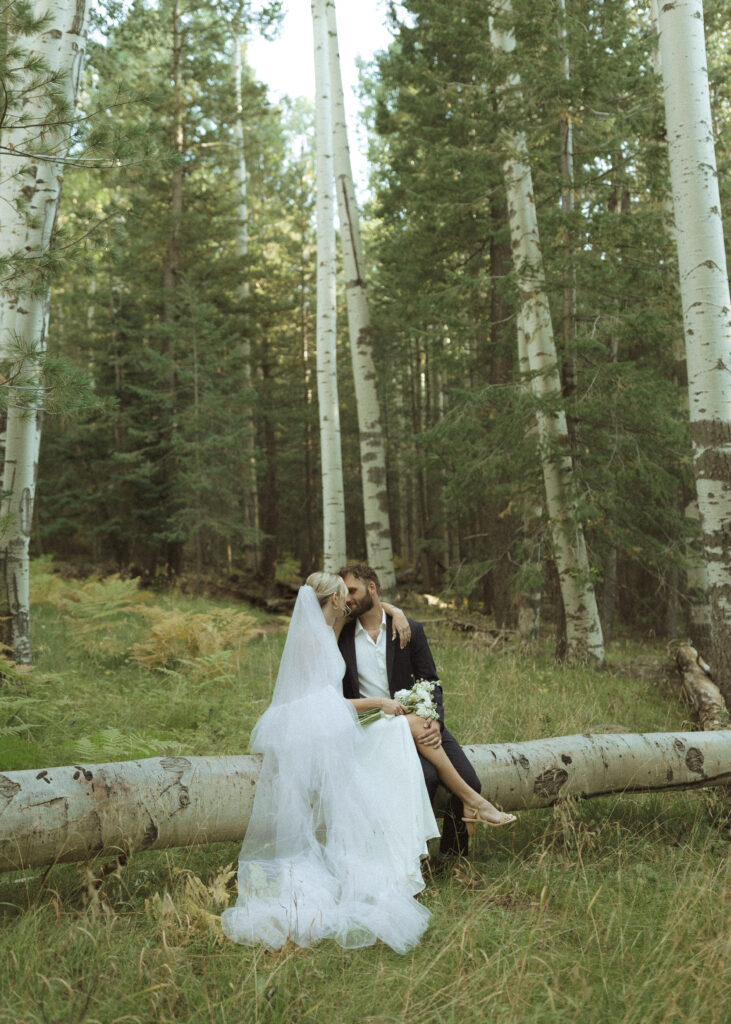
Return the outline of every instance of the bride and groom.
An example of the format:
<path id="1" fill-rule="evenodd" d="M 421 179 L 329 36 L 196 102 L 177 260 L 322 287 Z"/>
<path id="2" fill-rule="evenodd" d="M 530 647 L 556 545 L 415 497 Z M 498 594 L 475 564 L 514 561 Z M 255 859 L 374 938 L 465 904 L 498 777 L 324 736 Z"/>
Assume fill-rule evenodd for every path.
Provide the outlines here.
<path id="1" fill-rule="evenodd" d="M 408 689 L 413 679 L 437 676 L 422 627 L 379 600 L 377 577 L 365 566 L 345 566 L 344 577 L 315 572 L 300 590 L 288 633 L 271 704 L 252 732 L 250 748 L 264 755 L 254 805 L 240 854 L 237 904 L 222 914 L 223 931 L 235 941 L 278 949 L 288 938 L 303 947 L 328 937 L 351 949 L 380 939 L 401 953 L 416 945 L 428 923 L 429 911 L 413 898 L 424 887 L 419 862 L 427 854 L 426 841 L 438 835 L 430 800 L 439 779 L 452 793 L 441 851 L 466 852 L 465 823 L 502 824 L 512 820 L 480 797 L 475 772 L 444 726 L 440 686 L 434 688 L 440 723 L 417 721 L 393 695 L 402 683 Z M 384 712 L 380 720 L 362 728 L 355 713 L 375 708 Z M 394 619 L 412 637 L 406 646 L 389 638 Z"/>
<path id="2" fill-rule="evenodd" d="M 482 786 L 473 768 L 458 742 L 444 726 L 443 694 L 432 654 L 421 623 L 408 619 L 410 639 L 406 645 L 400 643 L 392 627 L 393 620 L 381 603 L 379 580 L 374 570 L 362 563 L 353 563 L 339 570 L 348 591 L 347 605 L 351 617 L 340 633 L 338 644 L 346 666 L 343 682 L 343 695 L 351 700 L 363 696 L 391 697 L 400 690 L 409 689 L 415 680 L 437 681 L 432 693 L 439 717 L 438 723 L 412 714 L 408 718 L 430 799 L 433 803 L 440 780 L 439 769 L 445 766 L 443 759 L 430 758 L 430 752 L 441 750 L 463 784 L 479 795 Z M 468 833 L 463 818 L 463 801 L 459 796 L 465 791 L 448 768 L 451 785 L 444 781 L 451 795 L 444 818 L 439 860 L 467 855 Z M 507 823 L 504 816 L 491 805 L 483 810 L 489 823 L 498 825 Z"/>

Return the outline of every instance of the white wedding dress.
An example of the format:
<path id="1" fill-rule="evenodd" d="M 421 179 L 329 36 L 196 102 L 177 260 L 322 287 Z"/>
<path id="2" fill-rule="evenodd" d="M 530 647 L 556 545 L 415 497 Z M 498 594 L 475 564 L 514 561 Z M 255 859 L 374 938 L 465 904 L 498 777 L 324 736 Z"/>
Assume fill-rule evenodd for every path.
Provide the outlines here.
<path id="1" fill-rule="evenodd" d="M 342 697 L 343 662 L 332 630 L 326 623 L 314 591 L 306 585 L 299 591 L 271 703 L 252 731 L 251 749 L 264 754 L 251 817 L 240 853 L 237 903 L 222 914 L 222 929 L 233 941 L 277 949 L 288 939 L 304 947 L 327 937 L 350 949 L 381 941 L 401 953 L 418 943 L 431 914 L 413 898 L 423 887 L 420 864 L 428 839 L 439 835 L 407 720 L 387 716 L 362 729 L 350 702 Z"/>

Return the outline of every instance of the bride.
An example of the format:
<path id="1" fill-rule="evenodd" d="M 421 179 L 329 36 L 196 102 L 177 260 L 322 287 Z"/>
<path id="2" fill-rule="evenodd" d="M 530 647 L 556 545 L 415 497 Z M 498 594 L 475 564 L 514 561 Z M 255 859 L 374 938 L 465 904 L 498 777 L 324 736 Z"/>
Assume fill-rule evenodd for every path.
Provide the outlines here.
<path id="1" fill-rule="evenodd" d="M 298 593 L 270 706 L 253 729 L 250 745 L 263 759 L 250 820 L 240 853 L 237 904 L 222 913 L 224 934 L 236 942 L 278 949 L 289 939 L 303 947 L 329 937 L 347 949 L 368 945 L 380 939 L 397 952 L 405 952 L 417 943 L 428 924 L 430 912 L 413 898 L 424 887 L 419 860 L 427 854 L 426 841 L 439 835 L 403 706 L 392 700 L 381 703 L 386 716 L 364 728 L 359 723 L 353 703 L 342 696 L 344 663 L 335 638 L 347 616 L 347 590 L 340 576 L 315 572 Z"/>

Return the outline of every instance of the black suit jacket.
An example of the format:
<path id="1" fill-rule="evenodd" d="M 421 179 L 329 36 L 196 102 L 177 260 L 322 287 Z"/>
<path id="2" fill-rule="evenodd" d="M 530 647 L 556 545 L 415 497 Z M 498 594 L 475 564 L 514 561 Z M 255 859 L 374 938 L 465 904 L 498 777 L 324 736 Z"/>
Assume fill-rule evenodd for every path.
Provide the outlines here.
<path id="1" fill-rule="evenodd" d="M 386 619 L 387 648 L 386 652 L 387 673 L 390 693 L 392 698 L 397 690 L 410 688 L 416 679 L 437 680 L 438 676 L 433 658 L 421 622 L 409 619 L 412 638 L 405 648 L 401 650 L 399 638 L 392 639 L 392 619 L 387 614 Z M 355 646 L 355 623 L 347 623 L 341 632 L 338 643 L 346 668 L 343 680 L 343 695 L 349 699 L 356 699 L 360 697 Z M 433 691 L 433 697 L 439 716 L 440 725 L 444 728 L 444 714 L 442 688 L 438 684 Z"/>

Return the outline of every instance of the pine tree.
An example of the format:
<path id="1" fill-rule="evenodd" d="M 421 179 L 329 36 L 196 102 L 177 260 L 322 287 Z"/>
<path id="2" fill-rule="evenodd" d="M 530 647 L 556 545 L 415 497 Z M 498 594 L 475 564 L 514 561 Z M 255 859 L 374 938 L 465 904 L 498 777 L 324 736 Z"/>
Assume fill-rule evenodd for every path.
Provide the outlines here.
<path id="1" fill-rule="evenodd" d="M 409 388 L 418 399 L 406 413 L 422 457 L 404 468 L 401 484 L 407 521 L 419 521 L 411 500 L 413 472 L 428 473 L 432 499 L 440 482 L 456 571 L 447 569 L 447 544 L 436 535 L 422 541 L 422 550 L 436 553 L 432 576 L 478 598 L 501 619 L 526 582 L 535 587 L 535 569 L 521 565 L 525 553 L 546 539 L 547 523 L 534 520 L 536 440 L 526 429 L 538 408 L 524 392 L 514 352 L 517 296 L 507 245 L 507 221 L 500 177 L 500 129 L 527 132 L 548 299 L 555 323 L 562 317 L 567 280 L 576 283 L 575 328 L 556 339 L 563 387 L 555 402 L 570 417 L 576 511 L 587 537 L 592 575 L 610 574 L 616 551 L 616 586 L 608 586 L 606 606 L 625 620 L 642 620 L 664 629 L 663 607 L 655 595 L 682 560 L 685 535 L 677 498 L 687 477 L 684 430 L 673 388 L 673 339 L 678 327 L 670 262 L 671 250 L 657 199 L 664 186 L 660 103 L 648 61 L 650 46 L 644 15 L 615 0 L 581 13 L 568 1 L 564 49 L 545 45 L 557 30 L 554 8 L 515 2 L 518 45 L 510 63 L 522 76 L 524 101 L 520 111 L 507 102 L 500 119 L 495 106 L 503 68 L 492 57 L 483 5 L 466 0 L 447 8 L 430 0 L 408 0 L 409 23 L 396 24 L 396 41 L 379 60 L 379 75 L 373 82 L 378 230 L 375 324 L 380 360 L 400 369 L 409 350 L 421 349 L 421 366 L 413 359 Z M 561 124 L 573 110 L 575 210 L 561 209 Z M 429 415 L 424 417 L 424 384 L 431 395 Z M 409 393 L 393 381 L 388 396 Z M 571 75 L 566 78 L 563 55 L 570 53 Z M 389 399 L 388 418 L 405 413 L 395 408 Z"/>

